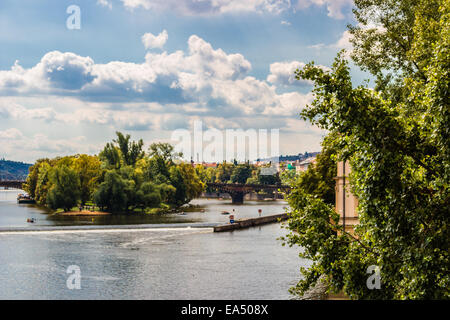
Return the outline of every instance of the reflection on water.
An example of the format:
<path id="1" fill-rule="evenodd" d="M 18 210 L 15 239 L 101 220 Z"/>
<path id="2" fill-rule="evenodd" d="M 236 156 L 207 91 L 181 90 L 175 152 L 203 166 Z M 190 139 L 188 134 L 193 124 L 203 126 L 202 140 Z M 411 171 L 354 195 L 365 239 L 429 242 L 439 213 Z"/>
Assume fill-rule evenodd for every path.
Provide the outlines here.
<path id="1" fill-rule="evenodd" d="M 102 232 L 85 232 L 81 231 L 65 232 L 48 231 L 29 234 L 0 234 L 0 299 L 290 299 L 288 289 L 298 281 L 300 265 L 307 266 L 309 262 L 298 258 L 298 248 L 282 247 L 277 238 L 285 233 L 278 223 L 234 232 L 214 233 L 209 229 L 182 228 L 176 229 L 159 229 L 132 231 L 125 230 Z M 203 209 L 196 212 L 188 212 L 184 215 L 150 215 L 134 217 L 108 217 L 104 220 L 97 218 L 61 220 L 50 219 L 44 209 L 34 206 L 17 204 L 15 199 L 18 191 L 0 191 L 0 227 L 26 227 L 26 218 L 35 217 L 39 225 L 112 224 L 195 222 L 228 222 L 228 216 L 221 215 L 221 211 L 235 209 L 237 218 L 258 216 L 258 209 L 263 209 L 263 215 L 283 212 L 284 202 L 247 202 L 239 207 L 219 200 L 196 199 L 192 203 Z M 66 271 L 69 265 L 78 265 L 81 269 L 81 290 L 69 290 L 66 285 L 68 275 Z"/>

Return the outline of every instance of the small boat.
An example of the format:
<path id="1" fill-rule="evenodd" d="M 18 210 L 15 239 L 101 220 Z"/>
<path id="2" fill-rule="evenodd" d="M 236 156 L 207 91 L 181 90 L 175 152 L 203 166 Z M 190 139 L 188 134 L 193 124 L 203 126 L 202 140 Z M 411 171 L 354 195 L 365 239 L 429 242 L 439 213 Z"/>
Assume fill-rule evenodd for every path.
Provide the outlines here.
<path id="1" fill-rule="evenodd" d="M 28 223 L 34 223 L 35 221 L 35 219 L 33 218 L 30 219 L 29 217 L 27 220 Z"/>
<path id="2" fill-rule="evenodd" d="M 228 215 L 231 214 L 227 211 L 222 211 L 221 214 L 224 215 Z"/>
<path id="3" fill-rule="evenodd" d="M 19 194 L 17 198 L 17 203 L 21 204 L 25 203 L 26 204 L 34 204 L 35 202 L 35 200 L 31 198 L 28 194 Z"/>

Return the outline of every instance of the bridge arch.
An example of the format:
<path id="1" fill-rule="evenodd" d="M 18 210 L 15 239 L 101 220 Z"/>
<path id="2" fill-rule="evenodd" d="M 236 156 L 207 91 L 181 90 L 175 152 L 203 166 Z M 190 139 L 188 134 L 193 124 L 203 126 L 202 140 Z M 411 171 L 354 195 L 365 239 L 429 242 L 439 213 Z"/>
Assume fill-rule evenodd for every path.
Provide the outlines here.
<path id="1" fill-rule="evenodd" d="M 279 190 L 286 191 L 290 190 L 290 186 L 282 185 L 272 185 L 250 184 L 242 184 L 212 183 L 206 183 L 209 188 L 217 190 L 221 192 L 230 194 L 233 204 L 244 204 L 244 198 L 245 194 L 253 192 L 257 192 L 263 190 Z"/>

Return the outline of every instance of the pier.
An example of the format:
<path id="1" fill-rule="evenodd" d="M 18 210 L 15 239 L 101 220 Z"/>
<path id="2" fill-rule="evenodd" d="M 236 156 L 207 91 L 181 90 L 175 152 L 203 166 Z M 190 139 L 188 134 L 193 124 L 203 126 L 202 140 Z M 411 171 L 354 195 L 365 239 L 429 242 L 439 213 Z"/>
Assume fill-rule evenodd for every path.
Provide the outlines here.
<path id="1" fill-rule="evenodd" d="M 220 232 L 231 231 L 240 229 L 249 228 L 255 226 L 262 225 L 282 221 L 288 219 L 288 213 L 284 213 L 280 214 L 259 217 L 251 218 L 246 218 L 237 220 L 233 223 L 224 224 L 222 225 L 214 226 L 214 232 Z"/>

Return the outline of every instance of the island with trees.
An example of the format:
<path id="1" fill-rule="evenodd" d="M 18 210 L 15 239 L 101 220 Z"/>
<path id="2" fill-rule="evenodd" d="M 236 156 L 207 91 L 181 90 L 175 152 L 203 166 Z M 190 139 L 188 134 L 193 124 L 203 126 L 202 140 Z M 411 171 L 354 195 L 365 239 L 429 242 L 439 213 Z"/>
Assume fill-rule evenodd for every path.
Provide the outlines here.
<path id="1" fill-rule="evenodd" d="M 39 159 L 30 169 L 24 188 L 39 205 L 44 205 L 54 210 L 62 209 L 66 213 L 88 205 L 92 208 L 96 207 L 96 212 L 122 213 L 143 212 L 157 212 L 182 206 L 201 194 L 205 187 L 191 164 L 176 161 L 179 155 L 174 152 L 174 147 L 167 143 L 153 143 L 146 153 L 143 149 L 143 140 L 131 141 L 130 136 L 117 132 L 117 139 L 105 145 L 104 149 L 97 155 L 79 155 L 59 157 L 52 159 Z"/>
<path id="2" fill-rule="evenodd" d="M 262 166 L 257 166 L 248 162 L 242 163 L 225 161 L 213 167 L 206 167 L 202 164 L 181 161 L 182 154 L 175 152 L 173 146 L 168 143 L 153 143 L 145 152 L 143 140 L 132 141 L 130 136 L 116 131 L 117 138 L 106 144 L 101 152 L 97 155 L 80 154 L 49 159 L 39 159 L 30 167 L 24 188 L 38 205 L 45 206 L 59 214 L 66 215 L 102 215 L 106 213 L 118 214 L 167 212 L 176 210 L 208 190 L 207 183 L 274 184 L 282 183 L 278 174 L 272 175 L 260 175 Z M 83 210 L 87 206 L 91 210 Z"/>

